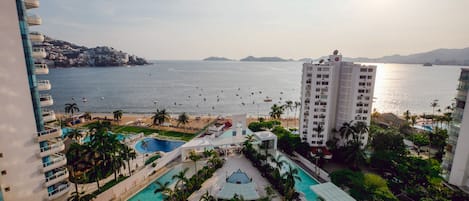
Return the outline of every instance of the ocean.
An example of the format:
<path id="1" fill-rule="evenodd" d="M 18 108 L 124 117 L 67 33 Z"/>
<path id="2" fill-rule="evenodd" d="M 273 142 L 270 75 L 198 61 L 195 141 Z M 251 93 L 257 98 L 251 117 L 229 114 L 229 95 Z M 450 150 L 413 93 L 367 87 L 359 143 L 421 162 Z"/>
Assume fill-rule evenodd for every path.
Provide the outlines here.
<path id="1" fill-rule="evenodd" d="M 156 61 L 153 65 L 126 67 L 98 67 L 58 68 L 50 69 L 49 75 L 38 75 L 38 79 L 49 79 L 52 85 L 52 89 L 49 93 L 53 96 L 54 102 L 52 108 L 57 112 L 64 112 L 64 107 L 66 103 L 76 102 L 81 111 L 98 112 L 105 113 L 120 109 L 127 113 L 152 113 L 158 108 L 165 109 L 174 114 L 185 112 L 194 115 L 226 115 L 244 113 L 254 116 L 261 115 L 268 115 L 270 108 L 273 104 L 282 104 L 287 100 L 300 101 L 300 91 L 302 62 L 242 62 L 234 61 L 230 62 L 202 61 Z M 456 66 L 441 66 L 425 67 L 421 65 L 405 64 L 375 64 L 378 65 L 373 107 L 380 112 L 390 112 L 401 114 L 407 109 L 414 113 L 431 113 L 430 103 L 437 99 L 442 110 L 453 102 L 456 91 L 460 67 Z M 272 102 L 263 102 L 266 97 L 272 98 Z M 286 115 L 294 116 L 296 112 L 288 111 Z"/>

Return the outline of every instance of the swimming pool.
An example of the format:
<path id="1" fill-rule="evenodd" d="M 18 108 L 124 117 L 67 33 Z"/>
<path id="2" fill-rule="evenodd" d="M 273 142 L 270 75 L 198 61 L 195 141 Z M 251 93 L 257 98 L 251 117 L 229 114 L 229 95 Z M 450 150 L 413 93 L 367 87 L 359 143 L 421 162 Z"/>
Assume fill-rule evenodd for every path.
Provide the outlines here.
<path id="1" fill-rule="evenodd" d="M 154 191 L 158 186 L 153 181 L 152 183 L 148 185 L 148 186 L 141 190 L 136 194 L 129 199 L 127 200 L 130 201 L 147 201 L 151 200 L 156 201 L 163 201 L 163 194 L 161 193 L 156 193 L 155 195 Z M 176 181 L 172 179 L 173 175 L 175 175 L 182 171 L 182 167 L 179 165 L 170 170 L 160 177 L 155 180 L 155 181 L 159 181 L 161 183 L 170 182 L 170 186 L 171 185 Z"/>
<path id="2" fill-rule="evenodd" d="M 318 181 L 317 181 L 310 175 L 304 170 L 285 156 L 283 154 L 277 153 L 278 154 L 282 155 L 284 160 L 289 164 L 298 169 L 298 175 L 301 179 L 301 181 L 295 180 L 295 190 L 304 194 L 305 198 L 309 201 L 315 201 L 317 200 L 317 196 L 310 188 L 311 185 L 315 185 L 319 183 Z M 282 171 L 286 171 L 288 167 L 288 165 L 287 164 L 282 167 Z"/>
<path id="3" fill-rule="evenodd" d="M 183 142 L 175 141 L 161 140 L 154 138 L 145 138 L 143 139 L 138 141 L 135 145 L 135 150 L 136 150 L 141 153 L 152 153 L 158 151 L 169 152 L 179 147 L 185 143 Z"/>

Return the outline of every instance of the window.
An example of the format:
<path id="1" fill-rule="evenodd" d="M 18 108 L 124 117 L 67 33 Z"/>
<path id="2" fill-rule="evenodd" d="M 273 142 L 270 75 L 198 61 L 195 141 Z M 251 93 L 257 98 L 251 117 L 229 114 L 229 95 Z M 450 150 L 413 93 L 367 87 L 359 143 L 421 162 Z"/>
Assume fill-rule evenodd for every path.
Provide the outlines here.
<path id="1" fill-rule="evenodd" d="M 330 68 L 327 67 L 323 68 L 323 71 L 329 71 L 329 69 Z"/>
<path id="2" fill-rule="evenodd" d="M 315 102 L 315 105 L 319 105 L 319 102 Z"/>
<path id="3" fill-rule="evenodd" d="M 367 103 L 365 103 L 364 106 L 367 107 L 370 105 Z"/>
<path id="4" fill-rule="evenodd" d="M 321 74 L 317 74 L 317 78 L 321 78 Z"/>
<path id="5" fill-rule="evenodd" d="M 316 88 L 316 92 L 319 92 L 320 90 L 320 88 Z"/>
<path id="6" fill-rule="evenodd" d="M 5 187 L 4 190 L 5 192 L 9 192 L 10 191 L 10 187 Z"/>
<path id="7" fill-rule="evenodd" d="M 312 77 L 312 73 L 308 73 L 307 75 L 308 77 Z"/>
<path id="8" fill-rule="evenodd" d="M 319 122 L 315 121 L 314 120 L 313 125 L 317 125 L 318 123 Z"/>
<path id="9" fill-rule="evenodd" d="M 371 82 L 367 82 L 366 84 L 367 86 L 371 86 L 372 85 Z"/>
<path id="10" fill-rule="evenodd" d="M 373 72 L 373 68 L 369 68 L 368 71 L 369 72 Z"/>
<path id="11" fill-rule="evenodd" d="M 318 71 L 322 71 L 321 70 L 320 66 L 319 68 L 317 68 Z"/>
<path id="12" fill-rule="evenodd" d="M 318 118 L 318 115 L 314 115 L 313 118 Z"/>
<path id="13" fill-rule="evenodd" d="M 315 141 L 311 141 L 311 144 L 316 144 L 316 142 Z"/>
<path id="14" fill-rule="evenodd" d="M 319 138 L 323 138 L 325 136 L 323 135 L 318 135 Z"/>
<path id="15" fill-rule="evenodd" d="M 367 77 L 364 75 L 360 75 L 359 78 L 361 79 L 365 79 Z"/>
<path id="16" fill-rule="evenodd" d="M 359 86 L 365 86 L 365 82 L 359 82 Z"/>
<path id="17" fill-rule="evenodd" d="M 363 120 L 367 120 L 367 117 L 363 117 Z"/>
<path id="18" fill-rule="evenodd" d="M 7 173 L 7 171 L 6 170 L 2 170 L 1 173 L 1 175 L 6 175 Z"/>
<path id="19" fill-rule="evenodd" d="M 360 72 L 367 72 L 367 69 L 365 68 L 360 68 Z"/>
<path id="20" fill-rule="evenodd" d="M 317 141 L 318 144 L 323 144 L 323 140 L 319 140 L 321 141 Z"/>
<path id="21" fill-rule="evenodd" d="M 316 138 L 316 135 L 313 134 L 312 137 L 315 138 Z"/>
<path id="22" fill-rule="evenodd" d="M 323 85 L 328 85 L 328 82 L 327 81 L 323 81 L 322 84 Z"/>
<path id="23" fill-rule="evenodd" d="M 319 81 L 317 81 L 316 84 L 319 85 L 322 83 Z"/>
<path id="24" fill-rule="evenodd" d="M 324 78 L 329 78 L 329 75 L 328 74 L 324 74 L 323 77 Z"/>
<path id="25" fill-rule="evenodd" d="M 311 82 L 311 79 L 309 79 L 305 82 L 308 84 L 312 83 Z"/>
<path id="26" fill-rule="evenodd" d="M 3 153 L 0 153 L 0 158 L 3 158 Z"/>
<path id="27" fill-rule="evenodd" d="M 358 89 L 358 93 L 364 93 L 366 91 L 363 89 Z"/>
<path id="28" fill-rule="evenodd" d="M 366 78 L 371 79 L 372 79 L 372 75 L 371 77 L 370 75 Z"/>

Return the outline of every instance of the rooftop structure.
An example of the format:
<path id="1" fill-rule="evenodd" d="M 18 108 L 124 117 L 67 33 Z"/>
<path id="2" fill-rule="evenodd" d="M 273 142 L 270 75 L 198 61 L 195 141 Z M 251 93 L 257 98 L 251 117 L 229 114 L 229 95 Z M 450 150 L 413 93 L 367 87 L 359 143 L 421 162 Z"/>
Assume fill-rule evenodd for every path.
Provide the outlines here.
<path id="1" fill-rule="evenodd" d="M 355 199 L 346 193 L 341 189 L 332 183 L 328 182 L 326 183 L 314 185 L 310 187 L 320 198 L 319 200 L 328 201 L 356 201 Z"/>

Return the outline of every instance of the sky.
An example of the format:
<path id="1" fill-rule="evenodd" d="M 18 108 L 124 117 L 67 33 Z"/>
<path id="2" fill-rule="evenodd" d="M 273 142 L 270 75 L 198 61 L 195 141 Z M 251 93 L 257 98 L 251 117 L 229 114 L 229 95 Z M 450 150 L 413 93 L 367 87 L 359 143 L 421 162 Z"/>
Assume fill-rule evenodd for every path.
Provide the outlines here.
<path id="1" fill-rule="evenodd" d="M 346 57 L 377 57 L 396 54 L 406 55 L 441 48 L 460 48 L 469 47 L 469 0 L 288 0 L 64 0 L 40 0 L 41 7 L 30 12 L 40 15 L 43 20 L 42 26 L 30 28 L 55 38 L 90 47 L 105 45 L 150 59 L 172 59 L 196 60 L 211 56 L 220 56 L 236 59 L 244 58 L 249 55 L 258 56 L 277 56 L 296 59 L 308 57 L 315 58 L 329 54 L 336 48 Z"/>

